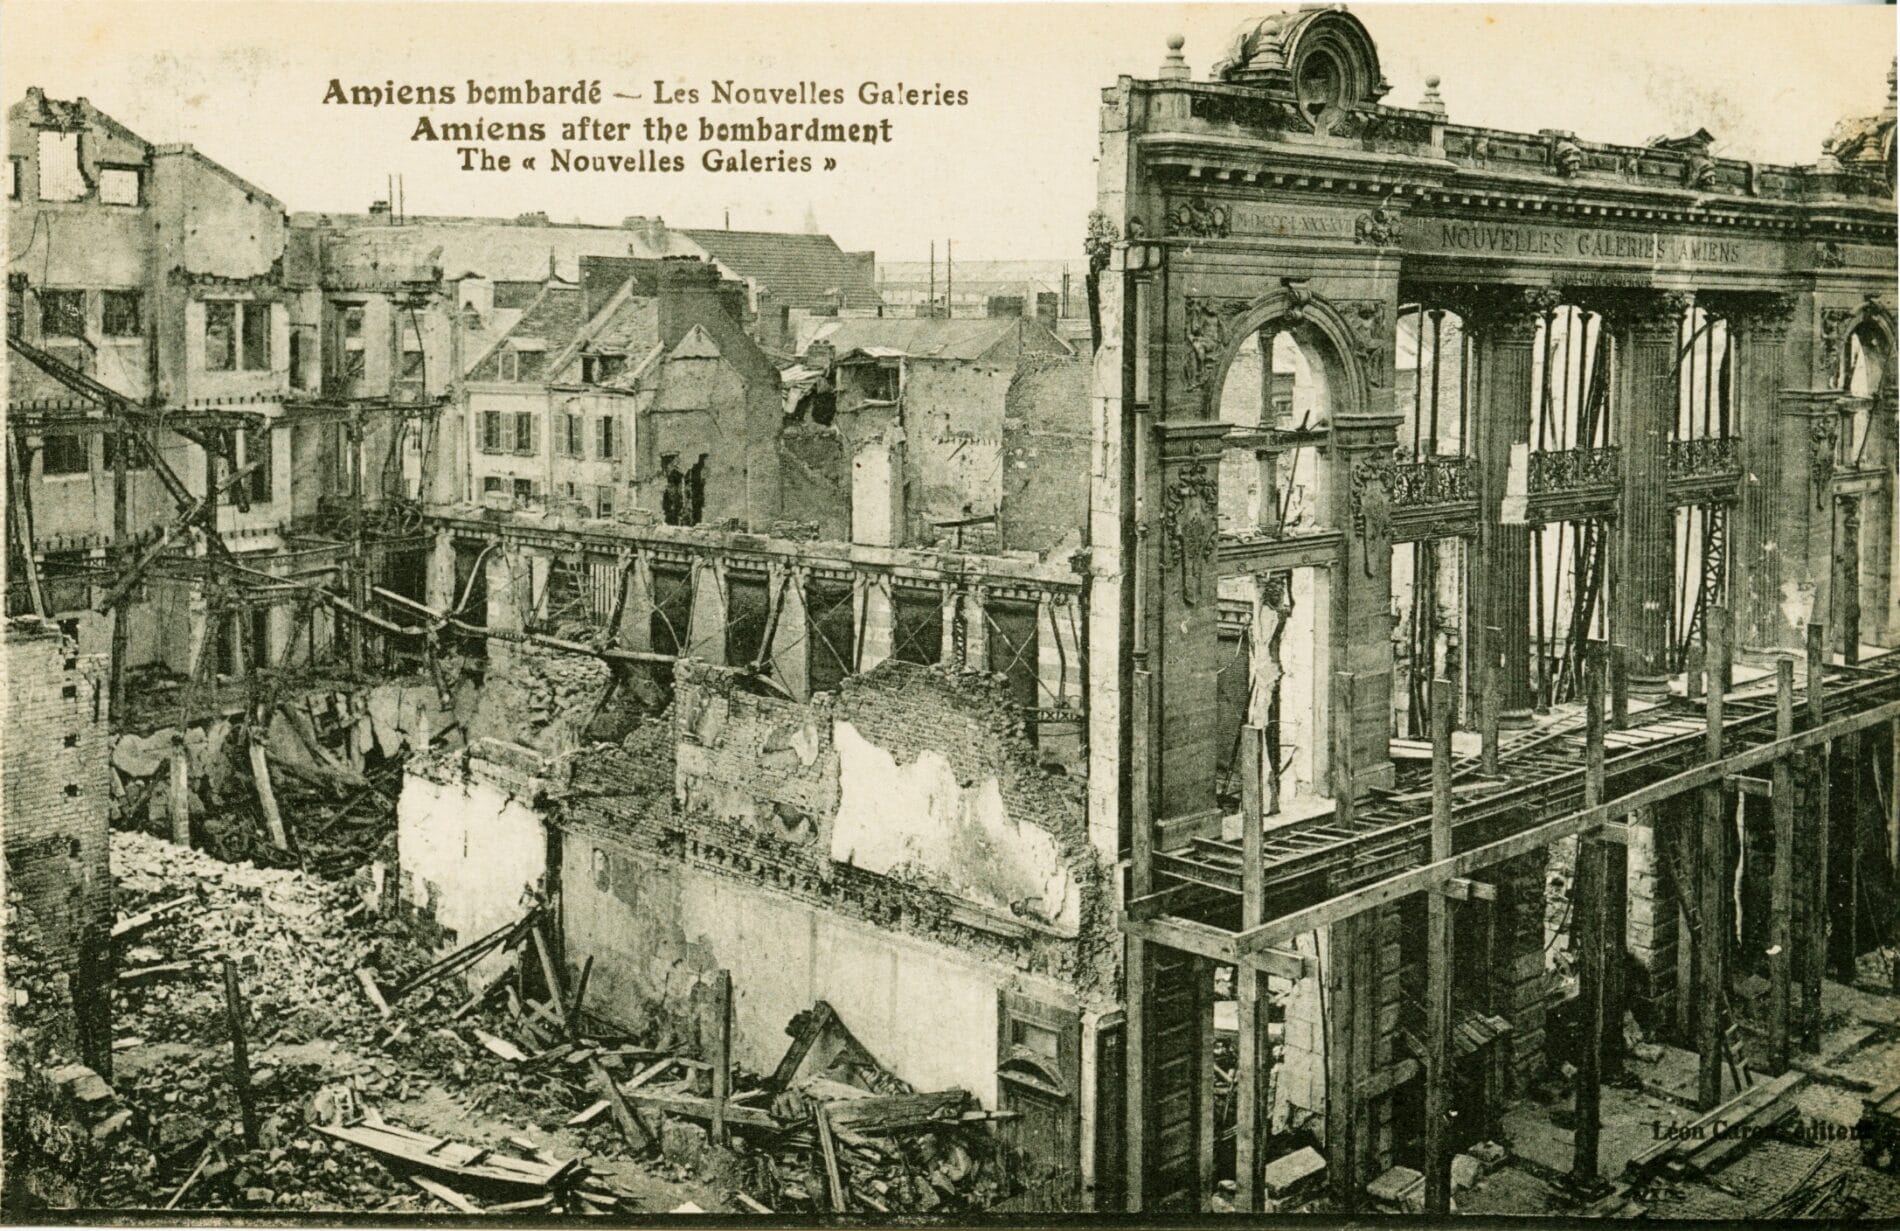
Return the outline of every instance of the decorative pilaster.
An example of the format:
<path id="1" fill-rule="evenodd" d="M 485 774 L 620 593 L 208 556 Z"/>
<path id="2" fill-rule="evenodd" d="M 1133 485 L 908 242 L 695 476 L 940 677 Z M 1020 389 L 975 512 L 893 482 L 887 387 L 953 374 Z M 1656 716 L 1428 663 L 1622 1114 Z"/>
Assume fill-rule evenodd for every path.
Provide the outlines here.
<path id="1" fill-rule="evenodd" d="M 1477 383 L 1473 451 L 1478 460 L 1480 500 L 1478 566 L 1470 587 L 1480 615 L 1475 626 L 1499 628 L 1502 646 L 1479 646 L 1482 656 L 1502 652 L 1504 663 L 1499 675 L 1499 717 L 1502 727 L 1529 726 L 1533 704 L 1530 655 L 1530 535 L 1528 523 L 1504 523 L 1504 500 L 1514 451 L 1528 450 L 1534 405 L 1533 347 L 1538 319 L 1558 303 L 1556 292 L 1509 287 L 1477 287 L 1451 297 L 1477 347 Z"/>
<path id="2" fill-rule="evenodd" d="M 1144 605 L 1155 614 L 1151 650 L 1156 689 L 1150 730 L 1165 733 L 1154 752 L 1157 846 L 1170 846 L 1218 823 L 1213 789 L 1216 778 L 1217 571 L 1216 564 L 1219 461 L 1228 424 L 1205 420 L 1172 420 L 1155 423 L 1157 497 L 1149 507 L 1150 529 L 1145 539 L 1147 594 Z"/>
<path id="3" fill-rule="evenodd" d="M 1342 671 L 1353 677 L 1349 703 L 1336 687 L 1328 708 L 1336 732 L 1343 721 L 1351 741 L 1351 770 L 1355 788 L 1389 785 L 1393 776 L 1389 757 L 1392 677 L 1391 496 L 1399 415 L 1335 415 L 1332 424 L 1331 491 L 1333 514 L 1346 533 L 1341 574 L 1334 581 L 1332 655 L 1335 682 Z"/>
<path id="4" fill-rule="evenodd" d="M 1738 295 L 1711 297 L 1704 305 L 1726 322 L 1730 347 L 1734 350 L 1743 482 L 1734 535 L 1736 569 L 1737 639 L 1742 650 L 1800 649 L 1799 630 L 1786 631 L 1780 613 L 1776 509 L 1781 496 L 1782 447 L 1777 430 L 1778 404 L 1783 377 L 1785 347 L 1796 301 L 1788 295 Z"/>
<path id="5" fill-rule="evenodd" d="M 1638 696 L 1664 696 L 1669 674 L 1668 618 L 1674 585 L 1674 532 L 1667 495 L 1668 451 L 1678 399 L 1676 349 L 1680 319 L 1694 301 L 1682 294 L 1629 293 L 1593 305 L 1613 334 L 1616 351 L 1613 427 L 1621 461 L 1614 620 L 1621 632 L 1613 634 L 1627 646 L 1629 691 Z"/>
<path id="6" fill-rule="evenodd" d="M 1773 644 L 1791 650 L 1804 646 L 1809 621 L 1828 622 L 1833 600 L 1832 576 L 1835 521 L 1832 492 L 1836 454 L 1839 447 L 1842 394 L 1832 390 L 1812 391 L 1781 390 L 1776 438 L 1780 454 L 1779 488 L 1775 504 L 1778 581 Z"/>

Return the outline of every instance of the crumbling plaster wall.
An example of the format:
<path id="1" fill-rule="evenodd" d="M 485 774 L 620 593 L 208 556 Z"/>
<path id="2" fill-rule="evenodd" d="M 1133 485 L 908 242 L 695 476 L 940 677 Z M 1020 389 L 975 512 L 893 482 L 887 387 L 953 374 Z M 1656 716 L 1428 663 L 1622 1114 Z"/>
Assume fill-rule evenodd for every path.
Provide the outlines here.
<path id="1" fill-rule="evenodd" d="M 468 943 L 521 917 L 530 895 L 544 888 L 548 839 L 535 799 L 543 785 L 522 767 L 532 762 L 486 740 L 474 746 L 464 771 L 437 765 L 411 765 L 397 804 L 397 839 L 403 901 L 449 931 L 445 944 Z M 500 955 L 492 955 L 485 962 L 500 962 Z"/>
<path id="2" fill-rule="evenodd" d="M 998 526 L 1001 549 L 1047 552 L 1081 544 L 1081 530 L 1088 521 L 1091 451 L 1093 447 L 1088 398 L 1089 365 L 1079 357 L 1025 356 L 1008 388 L 1004 406 L 1002 467 Z"/>
<path id="3" fill-rule="evenodd" d="M 852 1031 L 886 1066 L 922 1090 L 959 1086 L 995 1106 L 999 990 L 1028 990 L 1061 1004 L 1068 997 L 1054 985 L 910 935 L 847 917 L 754 884 L 687 866 L 592 829 L 570 828 L 563 834 L 563 924 L 571 963 L 594 956 L 589 998 L 615 1018 L 637 1028 L 671 1029 L 682 1040 L 696 1041 L 705 977 L 720 967 L 732 972 L 734 1000 L 734 1056 L 739 1065 L 769 1073 L 789 1043 L 784 1029 L 793 1014 L 820 998 L 829 1001 Z"/>
<path id="4" fill-rule="evenodd" d="M 76 646 L 49 622 L 26 618 L 7 621 L 4 652 L 6 716 L 4 754 L 0 759 L 4 788 L 6 878 L 32 912 L 49 951 L 64 961 L 72 961 L 85 931 L 110 927 L 112 886 L 108 865 L 108 769 L 99 660 L 80 657 Z"/>

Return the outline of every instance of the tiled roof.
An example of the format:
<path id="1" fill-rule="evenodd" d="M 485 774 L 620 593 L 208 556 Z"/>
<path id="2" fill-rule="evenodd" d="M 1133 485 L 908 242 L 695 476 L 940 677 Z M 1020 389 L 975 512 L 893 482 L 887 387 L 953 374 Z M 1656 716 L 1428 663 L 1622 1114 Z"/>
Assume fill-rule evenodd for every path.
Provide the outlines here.
<path id="1" fill-rule="evenodd" d="M 828 235 L 718 230 L 688 230 L 681 232 L 734 274 L 756 281 L 781 305 L 797 308 L 816 309 L 830 306 L 832 290 L 844 292 L 844 307 L 875 307 L 881 302 L 875 285 L 871 260 L 844 253 Z"/>
<path id="2" fill-rule="evenodd" d="M 890 318 L 844 318 L 820 328 L 812 341 L 829 343 L 839 358 L 854 350 L 905 355 L 913 358 L 970 361 L 988 358 L 1012 358 L 1023 352 L 1069 353 L 1071 349 L 1039 323 L 1021 318 L 993 317 L 960 319 Z"/>

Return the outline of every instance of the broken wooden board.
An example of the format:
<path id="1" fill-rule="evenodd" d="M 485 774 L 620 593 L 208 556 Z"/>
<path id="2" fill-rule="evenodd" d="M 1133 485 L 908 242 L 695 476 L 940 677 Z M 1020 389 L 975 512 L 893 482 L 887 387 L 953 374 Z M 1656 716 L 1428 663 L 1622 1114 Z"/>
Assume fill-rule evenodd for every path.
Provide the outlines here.
<path id="1" fill-rule="evenodd" d="M 353 1125 L 314 1125 L 319 1132 L 410 1164 L 474 1180 L 513 1185 L 546 1188 L 554 1187 L 578 1166 L 578 1160 L 542 1161 L 521 1159 L 461 1142 L 435 1138 L 391 1125 L 362 1123 Z"/>
<path id="2" fill-rule="evenodd" d="M 111 937 L 115 940 L 136 932 L 156 922 L 164 916 L 198 900 L 192 894 L 158 904 L 138 914 L 117 921 L 111 931 Z"/>
<path id="3" fill-rule="evenodd" d="M 626 1092 L 627 1100 L 646 1108 L 710 1122 L 714 1108 L 713 1100 L 689 1095 L 645 1090 Z M 774 1131 L 783 1127 L 776 1118 L 759 1109 L 728 1105 L 725 1118 L 730 1125 Z"/>
<path id="4" fill-rule="evenodd" d="M 958 1121 L 968 1100 L 967 1091 L 954 1088 L 942 1091 L 920 1094 L 843 1099 L 825 1104 L 830 1125 L 862 1134 L 872 1134 L 907 1128 L 921 1127 Z"/>

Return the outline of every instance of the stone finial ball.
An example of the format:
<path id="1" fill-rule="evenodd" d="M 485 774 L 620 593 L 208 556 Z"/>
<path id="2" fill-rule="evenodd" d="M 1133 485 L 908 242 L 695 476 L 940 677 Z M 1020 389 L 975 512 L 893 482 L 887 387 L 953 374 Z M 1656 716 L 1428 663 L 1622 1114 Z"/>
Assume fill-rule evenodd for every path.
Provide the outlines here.
<path id="1" fill-rule="evenodd" d="M 1435 75 L 1430 75 L 1425 78 L 1425 83 L 1428 89 L 1435 89 L 1439 87 L 1441 80 L 1439 76 Z"/>
<path id="2" fill-rule="evenodd" d="M 1171 52 L 1178 52 L 1183 49 L 1185 41 L 1184 35 L 1176 33 L 1167 36 L 1166 45 Z"/>

